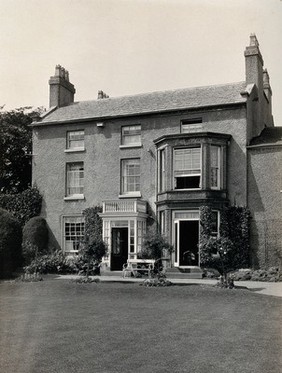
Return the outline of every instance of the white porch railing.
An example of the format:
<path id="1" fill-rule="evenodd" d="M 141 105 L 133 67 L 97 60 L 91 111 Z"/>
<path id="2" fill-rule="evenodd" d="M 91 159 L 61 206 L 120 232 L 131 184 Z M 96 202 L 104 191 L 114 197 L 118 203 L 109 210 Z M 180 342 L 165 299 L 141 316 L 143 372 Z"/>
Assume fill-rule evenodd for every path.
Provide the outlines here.
<path id="1" fill-rule="evenodd" d="M 103 201 L 103 213 L 117 213 L 123 212 L 125 213 L 132 212 L 139 213 L 137 212 L 146 213 L 146 207 L 147 203 L 146 201 L 136 200 L 111 200 L 107 201 Z"/>

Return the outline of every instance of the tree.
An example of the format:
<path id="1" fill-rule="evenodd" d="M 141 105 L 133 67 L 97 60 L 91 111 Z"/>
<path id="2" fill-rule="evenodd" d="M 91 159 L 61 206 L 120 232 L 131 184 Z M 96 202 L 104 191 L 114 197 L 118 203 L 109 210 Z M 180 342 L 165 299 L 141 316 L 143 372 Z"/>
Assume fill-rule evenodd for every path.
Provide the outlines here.
<path id="1" fill-rule="evenodd" d="M 14 270 L 16 270 L 21 263 L 22 256 L 21 258 L 22 231 L 19 222 L 7 211 L 3 209 L 0 209 L 0 278 L 4 278 L 10 276 Z"/>
<path id="2" fill-rule="evenodd" d="M 85 235 L 83 244 L 79 252 L 78 262 L 80 267 L 83 268 L 81 272 L 85 274 L 87 277 L 92 274 L 99 274 L 100 272 L 99 266 L 102 259 L 107 253 L 107 247 L 105 243 L 102 239 L 102 220 L 99 214 L 102 210 L 100 206 L 96 206 L 94 207 L 88 208 L 83 211 L 83 215 L 85 216 Z"/>
<path id="3" fill-rule="evenodd" d="M 31 167 L 32 159 L 31 155 L 32 151 L 32 130 L 29 126 L 33 120 L 33 117 L 43 112 L 42 108 L 33 109 L 30 107 L 24 107 L 8 111 L 3 111 L 3 107 L 0 107 L 0 134 L 0 192 L 5 193 L 18 193 L 28 188 L 31 184 Z"/>
<path id="4" fill-rule="evenodd" d="M 233 206 L 229 206 L 222 209 L 220 215 L 220 237 L 213 237 L 212 234 L 213 229 L 212 226 L 212 208 L 205 206 L 200 208 L 201 218 L 201 232 L 199 245 L 200 249 L 201 265 L 204 266 L 216 269 L 223 276 L 225 284 L 227 284 L 227 276 L 228 272 L 241 268 L 247 268 L 249 265 L 249 233 L 250 213 L 248 209 L 244 207 Z"/>
<path id="5" fill-rule="evenodd" d="M 142 246 L 141 251 L 139 254 L 140 257 L 146 259 L 153 259 L 157 260 L 162 258 L 164 255 L 172 253 L 173 249 L 172 245 L 169 244 L 165 237 L 163 237 L 160 233 L 156 232 L 152 233 L 148 233 L 144 238 L 144 240 Z"/>

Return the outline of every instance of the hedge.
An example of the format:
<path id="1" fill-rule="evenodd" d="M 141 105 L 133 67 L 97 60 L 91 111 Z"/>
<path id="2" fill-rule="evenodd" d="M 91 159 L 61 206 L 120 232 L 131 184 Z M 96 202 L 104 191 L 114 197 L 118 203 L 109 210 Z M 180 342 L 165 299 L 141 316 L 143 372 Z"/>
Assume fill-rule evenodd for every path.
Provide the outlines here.
<path id="1" fill-rule="evenodd" d="M 3 278 L 9 277 L 17 268 L 21 264 L 22 258 L 22 253 L 21 249 L 22 241 L 22 230 L 19 222 L 7 211 L 3 209 L 0 209 L 0 277 Z"/>

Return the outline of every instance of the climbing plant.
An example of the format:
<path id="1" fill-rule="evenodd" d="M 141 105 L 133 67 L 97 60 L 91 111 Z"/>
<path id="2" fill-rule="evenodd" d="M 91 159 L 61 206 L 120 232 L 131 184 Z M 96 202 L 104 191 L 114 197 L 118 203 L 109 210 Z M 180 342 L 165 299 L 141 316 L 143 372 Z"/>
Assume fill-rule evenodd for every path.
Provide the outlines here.
<path id="1" fill-rule="evenodd" d="M 220 235 L 216 238 L 211 236 L 213 220 L 212 217 L 212 209 L 207 206 L 203 206 L 200 210 L 201 233 L 199 241 L 201 265 L 207 267 L 215 268 L 226 278 L 229 271 L 250 266 L 249 265 L 249 236 L 250 214 L 249 210 L 245 207 L 231 206 L 223 208 L 220 212 Z"/>

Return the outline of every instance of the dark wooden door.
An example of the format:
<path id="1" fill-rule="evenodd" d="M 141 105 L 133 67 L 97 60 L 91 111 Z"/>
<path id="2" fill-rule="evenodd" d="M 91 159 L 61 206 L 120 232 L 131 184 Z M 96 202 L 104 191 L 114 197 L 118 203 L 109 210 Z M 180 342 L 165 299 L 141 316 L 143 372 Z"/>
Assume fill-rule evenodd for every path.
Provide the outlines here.
<path id="1" fill-rule="evenodd" d="M 128 228 L 112 228 L 112 241 L 111 262 L 111 270 L 122 270 L 123 266 L 127 261 L 128 257 Z"/>

